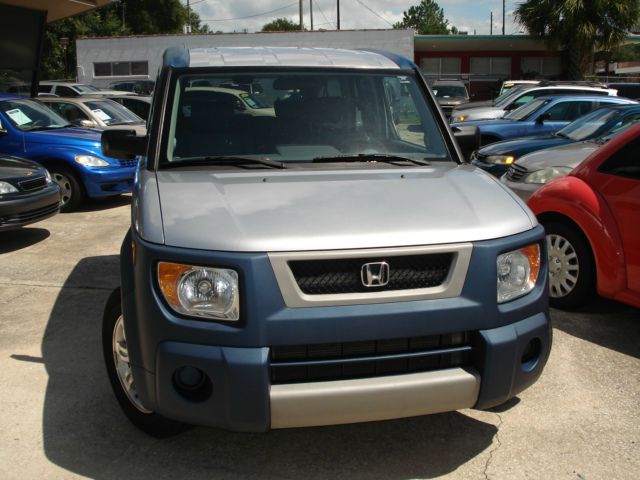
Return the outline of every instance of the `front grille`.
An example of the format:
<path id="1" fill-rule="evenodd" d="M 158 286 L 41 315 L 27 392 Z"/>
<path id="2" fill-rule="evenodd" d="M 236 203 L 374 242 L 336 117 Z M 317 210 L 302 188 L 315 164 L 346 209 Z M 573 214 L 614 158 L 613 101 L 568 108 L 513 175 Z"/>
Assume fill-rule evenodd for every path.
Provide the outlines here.
<path id="1" fill-rule="evenodd" d="M 7 215 L 0 217 L 0 225 L 4 226 L 7 225 L 16 225 L 34 221 L 48 216 L 58 211 L 59 207 L 59 202 L 54 203 L 54 204 L 34 210 L 18 213 Z"/>
<path id="2" fill-rule="evenodd" d="M 450 334 L 380 340 L 339 343 L 284 346 L 270 347 L 270 368 L 271 382 L 275 384 L 323 381 L 392 375 L 429 371 L 470 365 L 472 352 L 470 332 L 459 332 Z"/>
<path id="3" fill-rule="evenodd" d="M 297 260 L 288 262 L 289 266 L 300 289 L 303 293 L 312 295 L 355 293 L 429 288 L 441 285 L 447 279 L 453 258 L 453 253 L 440 253 L 436 254 L 366 258 L 353 258 L 322 260 Z M 384 261 L 389 264 L 389 280 L 387 285 L 379 287 L 368 287 L 363 285 L 361 273 L 364 264 Z"/>
<path id="4" fill-rule="evenodd" d="M 119 165 L 123 167 L 134 167 L 136 166 L 138 162 L 137 158 L 133 158 L 135 159 L 118 159 Z"/>
<path id="5" fill-rule="evenodd" d="M 526 175 L 528 171 L 526 168 L 519 165 L 515 163 L 512 163 L 507 172 L 507 179 L 513 181 L 519 181 Z"/>
<path id="6" fill-rule="evenodd" d="M 45 176 L 41 176 L 43 177 L 39 177 L 23 181 L 18 182 L 20 189 L 24 191 L 31 191 L 41 189 L 47 185 L 47 181 Z"/>

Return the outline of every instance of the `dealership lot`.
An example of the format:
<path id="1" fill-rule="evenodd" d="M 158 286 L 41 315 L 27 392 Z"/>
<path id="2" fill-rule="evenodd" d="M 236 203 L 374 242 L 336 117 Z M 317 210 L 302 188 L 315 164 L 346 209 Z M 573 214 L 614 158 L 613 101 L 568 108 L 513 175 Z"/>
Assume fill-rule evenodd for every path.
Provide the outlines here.
<path id="1" fill-rule="evenodd" d="M 484 412 L 469 410 L 432 416 L 366 424 L 275 431 L 265 434 L 241 434 L 197 427 L 172 439 L 158 440 L 143 435 L 128 422 L 116 404 L 105 374 L 100 344 L 100 323 L 104 302 L 118 283 L 118 254 L 120 243 L 130 223 L 128 196 L 91 204 L 80 212 L 59 215 L 28 228 L 0 235 L 0 380 L 4 388 L 0 393 L 0 479 L 136 478 L 374 478 L 548 478 L 561 479 L 640 478 L 640 310 L 600 300 L 579 312 L 552 311 L 554 342 L 550 359 L 540 381 L 503 407 Z"/>

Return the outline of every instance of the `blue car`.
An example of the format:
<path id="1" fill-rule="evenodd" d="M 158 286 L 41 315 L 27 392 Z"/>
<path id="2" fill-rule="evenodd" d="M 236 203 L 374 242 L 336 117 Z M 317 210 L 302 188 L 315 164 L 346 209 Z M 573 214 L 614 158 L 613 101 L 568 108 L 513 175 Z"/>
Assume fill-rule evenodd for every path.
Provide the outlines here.
<path id="1" fill-rule="evenodd" d="M 469 121 L 452 123 L 452 127 L 463 125 L 474 125 L 479 128 L 481 139 L 481 144 L 485 145 L 503 140 L 527 136 L 551 134 L 559 130 L 578 118 L 603 105 L 618 104 L 628 104 L 637 103 L 632 100 L 609 96 L 597 96 L 574 95 L 570 96 L 547 96 L 536 99 L 511 112 L 502 119 Z"/>
<path id="2" fill-rule="evenodd" d="M 526 154 L 536 151 L 560 146 L 571 143 L 589 140 L 608 135 L 618 131 L 633 123 L 640 121 L 640 104 L 611 105 L 600 108 L 582 117 L 568 125 L 554 134 L 521 138 L 493 143 L 482 148 L 473 153 L 471 160 L 473 164 L 499 177 L 508 170 L 509 166 Z"/>
<path id="3" fill-rule="evenodd" d="M 22 157 L 37 162 L 48 169 L 61 190 L 61 211 L 71 211 L 78 208 L 85 198 L 97 198 L 117 195 L 131 191 L 137 163 L 135 159 L 119 160 L 103 156 L 101 149 L 101 132 L 90 129 L 73 128 L 67 121 L 40 103 L 27 98 L 0 93 L 0 153 Z"/>

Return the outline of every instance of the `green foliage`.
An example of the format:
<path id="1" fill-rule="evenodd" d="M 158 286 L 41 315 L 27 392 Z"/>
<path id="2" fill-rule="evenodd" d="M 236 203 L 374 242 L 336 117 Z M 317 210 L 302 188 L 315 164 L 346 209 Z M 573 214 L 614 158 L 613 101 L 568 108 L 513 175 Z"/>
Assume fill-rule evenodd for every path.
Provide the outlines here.
<path id="1" fill-rule="evenodd" d="M 144 34 L 162 34 L 181 33 L 187 19 L 191 19 L 192 33 L 205 33 L 209 31 L 208 25 L 202 25 L 198 14 L 192 10 L 189 18 L 187 10 L 178 0 L 121 0 L 74 17 L 61 20 L 48 24 L 45 33 L 41 71 L 41 79 L 75 78 L 75 38 L 86 37 L 114 36 Z M 62 45 L 61 38 L 68 38 L 67 46 Z"/>
<path id="2" fill-rule="evenodd" d="M 286 18 L 278 18 L 264 25 L 261 30 L 263 32 L 272 32 L 293 31 L 297 31 L 301 30 L 299 23 L 296 23 Z"/>
<path id="3" fill-rule="evenodd" d="M 403 19 L 392 26 L 396 29 L 413 29 L 419 34 L 443 34 L 456 33 L 459 31 L 454 27 L 449 25 L 448 20 L 444 18 L 444 13 L 442 8 L 433 0 L 421 0 L 420 4 L 411 7 L 406 11 L 403 12 Z"/>
<path id="4" fill-rule="evenodd" d="M 568 72 L 570 79 L 582 78 L 594 50 L 610 51 L 619 45 L 634 25 L 638 23 L 640 7 L 638 0 L 527 0 L 519 5 L 515 12 L 516 19 L 531 35 L 545 40 L 550 47 L 562 49 L 568 64 Z"/>

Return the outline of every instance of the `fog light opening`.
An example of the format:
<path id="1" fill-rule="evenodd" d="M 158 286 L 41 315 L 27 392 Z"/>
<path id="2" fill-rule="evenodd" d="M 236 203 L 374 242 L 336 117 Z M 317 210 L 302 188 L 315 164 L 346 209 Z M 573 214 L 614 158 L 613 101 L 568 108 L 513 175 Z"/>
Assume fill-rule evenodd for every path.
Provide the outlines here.
<path id="1" fill-rule="evenodd" d="M 523 352 L 521 359 L 522 368 L 525 372 L 529 372 L 533 370 L 539 362 L 542 351 L 542 343 L 540 339 L 536 337 L 530 340 L 527 344 Z"/>
<path id="2" fill-rule="evenodd" d="M 203 371 L 196 367 L 190 366 L 182 366 L 175 370 L 173 377 L 173 386 L 180 395 L 187 400 L 194 402 L 202 402 L 208 399 L 212 393 L 212 383 L 209 377 Z"/>

